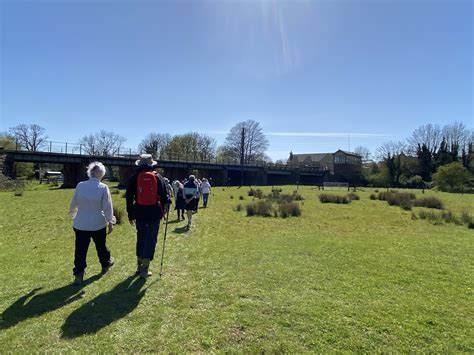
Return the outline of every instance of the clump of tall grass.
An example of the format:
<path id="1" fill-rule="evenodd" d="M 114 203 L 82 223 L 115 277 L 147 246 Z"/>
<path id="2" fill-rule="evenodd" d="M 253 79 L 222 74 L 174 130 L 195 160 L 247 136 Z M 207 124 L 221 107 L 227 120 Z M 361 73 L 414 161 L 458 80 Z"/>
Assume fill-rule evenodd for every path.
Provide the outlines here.
<path id="1" fill-rule="evenodd" d="M 14 196 L 18 197 L 22 197 L 24 193 L 24 190 L 20 189 L 14 191 Z"/>
<path id="2" fill-rule="evenodd" d="M 347 195 L 343 195 L 323 194 L 319 194 L 319 199 L 321 203 L 329 203 L 344 204 L 348 204 L 352 201 L 351 200 Z"/>
<path id="3" fill-rule="evenodd" d="M 241 210 L 242 212 L 242 208 L 243 208 L 241 204 L 237 204 L 239 205 L 235 206 L 234 211 L 240 212 Z"/>
<path id="4" fill-rule="evenodd" d="M 115 195 L 120 193 L 121 192 L 117 189 L 111 189 L 110 191 L 111 195 Z"/>
<path id="5" fill-rule="evenodd" d="M 253 216 L 257 215 L 258 216 L 269 217 L 273 215 L 274 215 L 274 209 L 271 202 L 267 200 L 261 200 L 254 203 L 247 204 L 246 206 L 247 216 Z"/>
<path id="6" fill-rule="evenodd" d="M 419 207 L 423 207 L 435 209 L 443 209 L 444 207 L 443 201 L 438 198 L 434 197 L 430 196 L 432 197 L 424 197 L 419 199 L 415 199 L 414 202 L 414 206 Z"/>
<path id="7" fill-rule="evenodd" d="M 286 218 L 290 216 L 292 216 L 296 217 L 301 215 L 301 210 L 298 204 L 293 202 L 284 202 L 279 205 L 279 213 L 282 218 Z"/>
<path id="8" fill-rule="evenodd" d="M 373 200 L 377 200 L 377 194 L 376 196 L 373 192 L 371 195 L 370 193 L 370 199 Z"/>
<path id="9" fill-rule="evenodd" d="M 360 196 L 357 194 L 353 192 L 350 193 L 346 195 L 350 198 L 348 199 L 355 200 L 360 200 Z"/>
<path id="10" fill-rule="evenodd" d="M 260 199 L 263 197 L 263 191 L 260 189 L 255 189 L 251 188 L 248 193 L 249 197 L 250 196 L 256 197 Z"/>
<path id="11" fill-rule="evenodd" d="M 113 206 L 113 213 L 116 219 L 116 224 L 122 224 L 123 221 L 124 211 L 116 206 Z"/>
<path id="12" fill-rule="evenodd" d="M 244 196 L 240 195 L 239 198 L 239 200 L 244 200 Z"/>
<path id="13" fill-rule="evenodd" d="M 468 211 L 464 210 L 461 214 L 461 220 L 464 224 L 468 224 L 474 221 L 473 217 Z"/>

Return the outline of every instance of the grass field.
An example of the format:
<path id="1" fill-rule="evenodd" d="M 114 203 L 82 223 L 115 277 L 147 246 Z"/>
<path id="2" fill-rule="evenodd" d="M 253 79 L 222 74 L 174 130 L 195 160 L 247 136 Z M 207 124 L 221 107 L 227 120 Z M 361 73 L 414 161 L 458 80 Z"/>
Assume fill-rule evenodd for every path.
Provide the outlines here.
<path id="1" fill-rule="evenodd" d="M 413 220 L 411 211 L 369 199 L 371 189 L 359 192 L 361 199 L 347 205 L 321 204 L 318 199 L 319 191 L 306 186 L 298 189 L 305 199 L 301 202 L 302 216 L 286 218 L 246 217 L 245 210 L 233 211 L 237 204 L 251 202 L 247 187 L 237 188 L 214 188 L 208 209 L 200 209 L 190 232 L 184 229 L 185 222 L 176 223 L 174 212 L 170 218 L 163 279 L 158 280 L 159 257 L 152 264 L 153 277 L 145 281 L 135 278 L 134 229 L 127 223 L 117 226 L 107 241 L 117 263 L 105 276 L 99 277 L 100 268 L 93 245 L 89 251 L 86 282 L 83 287 L 71 286 L 74 238 L 67 210 L 73 190 L 28 189 L 22 196 L 14 196 L 13 192 L 0 193 L 0 345 L 0 353 L 32 351 L 153 352 L 320 352 L 335 351 L 380 352 L 474 352 L 474 230 L 453 224 L 435 224 L 426 220 Z M 442 199 L 449 210 L 456 214 L 466 210 L 474 215 L 474 195 L 447 194 L 430 191 L 426 193 Z M 113 194 L 114 204 L 124 210 L 125 201 L 120 194 Z M 162 227 L 156 254 L 161 254 Z M 283 186 L 283 192 L 291 193 L 295 186 Z"/>

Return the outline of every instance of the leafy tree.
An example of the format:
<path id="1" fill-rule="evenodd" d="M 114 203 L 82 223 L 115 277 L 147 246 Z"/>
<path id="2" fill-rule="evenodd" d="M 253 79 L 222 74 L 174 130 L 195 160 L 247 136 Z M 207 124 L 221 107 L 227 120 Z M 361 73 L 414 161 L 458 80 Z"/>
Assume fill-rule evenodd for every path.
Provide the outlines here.
<path id="1" fill-rule="evenodd" d="M 10 134 L 14 137 L 16 141 L 20 146 L 29 151 L 37 151 L 46 141 L 48 137 L 45 133 L 45 129 L 37 124 L 21 124 L 16 126 L 9 129 Z"/>
<path id="2" fill-rule="evenodd" d="M 265 136 L 258 122 L 251 120 L 240 122 L 233 126 L 227 136 L 222 151 L 225 151 L 229 158 L 240 160 L 240 164 L 247 164 L 253 161 L 269 159 L 265 154 L 269 144 L 268 140 Z"/>
<path id="3" fill-rule="evenodd" d="M 431 175 L 433 171 L 434 166 L 433 163 L 433 157 L 431 152 L 426 144 L 421 145 L 423 146 L 418 146 L 417 153 L 417 157 L 419 165 L 421 178 L 425 181 L 431 181 Z"/>
<path id="4" fill-rule="evenodd" d="M 120 149 L 123 149 L 123 145 L 126 141 L 126 138 L 119 135 L 113 132 L 105 130 L 102 130 L 96 133 L 87 135 L 81 138 L 78 143 L 82 146 L 83 151 L 90 155 L 103 156 L 111 156 L 116 155 L 120 153 Z"/>
<path id="5" fill-rule="evenodd" d="M 16 145 L 15 138 L 7 133 L 5 132 L 1 132 L 0 135 L 0 147 L 2 147 L 5 149 L 15 149 Z"/>
<path id="6" fill-rule="evenodd" d="M 209 160 L 215 158 L 215 140 L 207 135 L 200 134 L 195 132 L 173 136 L 166 146 L 163 147 L 161 151 L 163 157 L 170 159 L 203 160 Z"/>
<path id="7" fill-rule="evenodd" d="M 441 166 L 438 170 L 433 176 L 433 180 L 437 187 L 442 191 L 447 191 L 451 192 L 458 191 L 462 191 L 464 187 L 470 183 L 472 177 L 466 168 L 464 168 L 460 162 L 453 162 L 443 166 Z"/>

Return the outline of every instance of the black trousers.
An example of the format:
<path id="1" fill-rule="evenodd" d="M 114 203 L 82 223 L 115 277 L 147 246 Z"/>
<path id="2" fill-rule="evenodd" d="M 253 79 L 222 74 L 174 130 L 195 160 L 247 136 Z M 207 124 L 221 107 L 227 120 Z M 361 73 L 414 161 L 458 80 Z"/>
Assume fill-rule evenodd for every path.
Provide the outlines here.
<path id="1" fill-rule="evenodd" d="M 79 230 L 74 228 L 75 233 L 76 237 L 75 244 L 75 254 L 73 274 L 77 275 L 83 272 L 87 266 L 86 259 L 91 237 L 94 242 L 99 260 L 103 268 L 109 264 L 110 256 L 110 251 L 106 245 L 106 228 L 101 229 L 96 231 L 87 231 Z"/>

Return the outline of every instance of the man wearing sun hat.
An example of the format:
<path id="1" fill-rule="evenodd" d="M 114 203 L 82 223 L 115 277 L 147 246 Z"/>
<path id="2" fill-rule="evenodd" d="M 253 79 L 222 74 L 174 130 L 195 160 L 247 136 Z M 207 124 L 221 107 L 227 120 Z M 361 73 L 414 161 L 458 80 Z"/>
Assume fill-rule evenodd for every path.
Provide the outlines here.
<path id="1" fill-rule="evenodd" d="M 126 193 L 127 213 L 130 224 L 135 225 L 137 232 L 136 254 L 137 258 L 137 270 L 136 274 L 143 278 L 151 276 L 149 269 L 149 264 L 153 259 L 157 242 L 160 221 L 166 212 L 164 207 L 171 202 L 170 198 L 167 193 L 166 185 L 162 176 L 155 172 L 156 163 L 151 154 L 142 154 L 135 164 L 137 168 L 135 172 L 130 178 Z"/>

